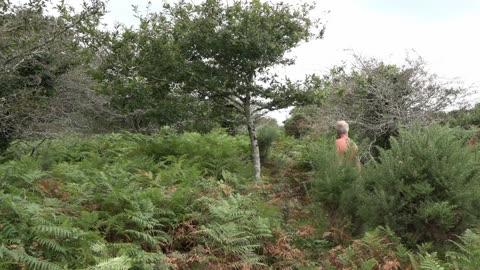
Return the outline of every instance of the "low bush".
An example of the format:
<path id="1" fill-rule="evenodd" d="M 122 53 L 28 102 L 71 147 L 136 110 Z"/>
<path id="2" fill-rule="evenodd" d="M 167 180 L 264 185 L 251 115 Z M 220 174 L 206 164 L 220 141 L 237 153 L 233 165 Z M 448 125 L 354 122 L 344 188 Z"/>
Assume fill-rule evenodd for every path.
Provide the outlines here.
<path id="1" fill-rule="evenodd" d="M 473 149 L 467 147 L 452 130 L 438 126 L 427 127 L 401 131 L 398 139 L 392 139 L 390 150 L 381 150 L 379 160 L 366 169 L 364 177 L 361 182 L 362 189 L 360 207 L 360 215 L 369 228 L 379 225 L 387 225 L 410 246 L 430 241 L 439 243 L 461 233 L 466 229 L 477 224 L 480 216 L 480 168 Z"/>

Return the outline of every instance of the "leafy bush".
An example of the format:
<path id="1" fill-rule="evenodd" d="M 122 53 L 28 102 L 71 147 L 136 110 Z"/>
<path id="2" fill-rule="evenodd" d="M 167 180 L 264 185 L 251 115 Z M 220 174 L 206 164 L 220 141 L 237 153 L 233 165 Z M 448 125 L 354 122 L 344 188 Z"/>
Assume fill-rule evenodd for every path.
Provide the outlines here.
<path id="1" fill-rule="evenodd" d="M 310 124 L 306 117 L 300 114 L 295 114 L 284 122 L 284 128 L 287 135 L 292 136 L 295 138 L 300 138 L 306 135 L 310 129 Z"/>
<path id="2" fill-rule="evenodd" d="M 379 160 L 365 171 L 365 176 L 362 182 L 363 193 L 360 205 L 360 213 L 363 219 L 370 227 L 378 225 L 388 225 L 407 243 L 411 246 L 419 243 L 431 241 L 440 242 L 462 232 L 467 228 L 476 224 L 480 215 L 478 208 L 480 204 L 480 173 L 478 164 L 473 150 L 466 147 L 450 129 L 437 126 L 426 128 L 418 128 L 402 131 L 398 139 L 391 139 L 392 146 L 390 150 L 382 150 Z"/>

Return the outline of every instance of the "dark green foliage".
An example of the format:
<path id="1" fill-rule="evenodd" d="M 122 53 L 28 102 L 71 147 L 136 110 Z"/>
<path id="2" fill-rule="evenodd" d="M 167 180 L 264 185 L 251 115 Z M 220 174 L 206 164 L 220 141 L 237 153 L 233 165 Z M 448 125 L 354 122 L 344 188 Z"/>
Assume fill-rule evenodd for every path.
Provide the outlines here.
<path id="1" fill-rule="evenodd" d="M 284 126 L 286 134 L 293 137 L 298 138 L 305 136 L 308 132 L 310 128 L 309 126 L 309 122 L 306 117 L 300 114 L 294 114 L 293 116 L 288 119 L 284 122 Z"/>
<path id="2" fill-rule="evenodd" d="M 450 126 L 456 126 L 464 128 L 480 127 L 480 106 L 478 103 L 473 109 L 467 109 L 452 111 L 447 114 L 443 115 L 444 122 Z"/>
<path id="3" fill-rule="evenodd" d="M 346 216 L 354 214 L 356 202 L 355 199 L 355 185 L 359 175 L 354 163 L 349 161 L 341 163 L 335 149 L 335 137 L 323 137 L 320 141 L 311 142 L 305 150 L 305 158 L 315 172 L 312 185 L 312 193 L 315 199 L 323 203 L 328 210 L 342 214 Z"/>
<path id="4" fill-rule="evenodd" d="M 272 147 L 275 142 L 281 135 L 281 131 L 279 127 L 277 126 L 266 125 L 259 128 L 257 134 L 260 156 L 261 161 L 263 162 L 267 161 L 268 158 Z"/>
<path id="5" fill-rule="evenodd" d="M 4 151 L 11 141 L 17 138 L 31 136 L 28 132 L 37 121 L 42 118 L 48 108 L 48 101 L 57 94 L 59 78 L 68 73 L 73 69 L 88 62 L 90 53 L 86 46 L 96 47 L 91 43 L 95 38 L 93 34 L 95 28 L 104 12 L 104 5 L 102 1 L 95 1 L 85 2 L 80 11 L 76 13 L 63 2 L 59 3 L 54 9 L 60 14 L 55 17 L 47 13 L 47 1 L 39 0 L 33 0 L 19 4 L 8 1 L 2 1 L 2 7 L 0 11 L 0 135 L 0 152 Z"/>
<path id="6" fill-rule="evenodd" d="M 412 246 L 423 242 L 432 241 L 439 243 L 461 233 L 467 228 L 476 224 L 479 217 L 478 208 L 480 204 L 480 175 L 478 163 L 474 151 L 457 138 L 452 130 L 436 126 L 426 128 L 418 128 L 401 131 L 399 138 L 391 141 L 392 146 L 391 150 L 382 150 L 379 161 L 366 169 L 364 179 L 361 184 L 365 193 L 361 194 L 360 213 L 364 220 L 369 226 L 382 225 L 388 225 L 407 243 Z"/>

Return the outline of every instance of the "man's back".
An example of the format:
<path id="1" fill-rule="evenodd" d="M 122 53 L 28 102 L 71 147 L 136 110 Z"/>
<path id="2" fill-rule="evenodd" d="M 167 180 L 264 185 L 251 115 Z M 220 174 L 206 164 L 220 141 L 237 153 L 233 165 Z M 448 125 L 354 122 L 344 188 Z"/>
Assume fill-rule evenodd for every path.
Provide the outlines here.
<path id="1" fill-rule="evenodd" d="M 338 121 L 336 125 L 336 130 L 339 137 L 336 141 L 336 149 L 339 156 L 340 162 L 343 163 L 347 154 L 348 154 L 348 160 L 355 163 L 357 167 L 359 172 L 361 172 L 361 166 L 360 159 L 356 156 L 358 151 L 358 147 L 354 142 L 349 139 L 348 135 L 349 127 L 347 122 L 343 121 Z"/>
<path id="2" fill-rule="evenodd" d="M 358 150 L 358 148 L 356 144 L 350 140 L 350 139 L 347 134 L 342 134 L 339 139 L 336 140 L 336 150 L 342 160 L 348 152 L 349 154 L 349 160 L 353 160 Z"/>

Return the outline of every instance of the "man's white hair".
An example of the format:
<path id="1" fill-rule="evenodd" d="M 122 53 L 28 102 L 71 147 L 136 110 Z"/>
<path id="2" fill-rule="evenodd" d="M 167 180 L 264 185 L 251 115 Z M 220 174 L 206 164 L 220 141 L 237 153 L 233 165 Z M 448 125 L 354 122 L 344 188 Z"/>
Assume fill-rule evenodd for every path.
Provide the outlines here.
<path id="1" fill-rule="evenodd" d="M 348 134 L 349 130 L 349 126 L 347 122 L 345 121 L 337 121 L 336 126 L 336 131 L 340 134 Z"/>

